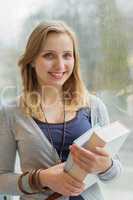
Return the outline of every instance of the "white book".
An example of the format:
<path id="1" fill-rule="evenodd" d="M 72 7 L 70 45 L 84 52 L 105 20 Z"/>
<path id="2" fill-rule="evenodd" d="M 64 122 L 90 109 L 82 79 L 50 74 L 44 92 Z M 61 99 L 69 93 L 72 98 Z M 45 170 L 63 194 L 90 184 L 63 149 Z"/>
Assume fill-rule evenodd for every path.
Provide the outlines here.
<path id="1" fill-rule="evenodd" d="M 122 145 L 126 139 L 130 131 L 129 129 L 119 122 L 117 121 L 113 122 L 108 125 L 101 127 L 98 126 L 89 130 L 82 135 L 73 142 L 79 146 L 86 148 L 84 149 L 92 150 L 92 152 L 95 147 L 103 147 L 109 152 L 112 157 L 119 151 Z M 72 158 L 71 154 L 70 152 L 64 168 L 69 174 L 79 180 L 83 180 L 85 183 L 86 188 L 97 182 L 98 178 L 96 174 L 88 174 L 75 163 L 74 162 Z"/>

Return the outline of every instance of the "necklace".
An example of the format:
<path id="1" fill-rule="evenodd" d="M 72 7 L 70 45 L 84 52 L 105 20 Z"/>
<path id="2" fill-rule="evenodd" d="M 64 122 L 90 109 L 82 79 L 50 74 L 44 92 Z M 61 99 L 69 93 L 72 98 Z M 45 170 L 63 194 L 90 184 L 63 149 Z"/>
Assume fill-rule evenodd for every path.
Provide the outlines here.
<path id="1" fill-rule="evenodd" d="M 65 141 L 65 134 L 66 120 L 65 105 L 65 100 L 63 95 L 63 111 L 64 115 L 63 124 L 63 130 L 62 134 L 61 147 L 59 153 L 59 157 L 61 161 L 62 161 L 63 156 L 62 158 L 63 149 Z M 43 108 L 41 103 L 40 107 L 41 105 L 41 109 L 43 113 L 45 121 L 46 121 L 46 126 L 48 133 L 49 140 L 52 145 L 52 146 L 54 149 L 55 151 L 56 149 L 54 145 L 54 142 L 52 136 L 49 126 L 49 124 L 45 114 L 45 108 L 43 104 Z"/>

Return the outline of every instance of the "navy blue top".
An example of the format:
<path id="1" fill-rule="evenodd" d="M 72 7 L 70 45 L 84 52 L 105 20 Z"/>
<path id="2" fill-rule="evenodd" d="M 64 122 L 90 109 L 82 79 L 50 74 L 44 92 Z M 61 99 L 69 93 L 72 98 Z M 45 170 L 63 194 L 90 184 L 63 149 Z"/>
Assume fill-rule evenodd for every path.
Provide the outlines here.
<path id="1" fill-rule="evenodd" d="M 69 147 L 73 142 L 73 141 L 84 133 L 91 128 L 91 117 L 89 112 L 85 108 L 81 108 L 76 112 L 76 116 L 72 119 L 66 122 L 65 129 L 65 141 L 62 153 L 62 161 L 66 161 L 67 158 L 69 153 Z M 46 122 L 42 122 L 34 118 L 35 121 L 38 125 L 47 138 L 49 139 L 49 136 L 47 126 L 48 125 L 53 142 L 54 146 L 59 154 L 61 146 L 62 140 L 63 129 L 64 123 L 50 123 L 46 124 Z M 79 200 L 83 199 L 80 195 L 76 197 L 70 197 L 70 200 Z"/>
<path id="2" fill-rule="evenodd" d="M 65 129 L 65 143 L 63 149 L 63 157 L 62 161 L 64 161 L 67 159 L 69 152 L 69 147 L 73 142 L 73 141 L 84 133 L 91 128 L 91 122 L 90 115 L 86 109 L 82 108 L 81 109 L 77 111 L 76 116 L 72 119 L 66 122 Z M 54 146 L 59 154 L 61 146 L 62 140 L 63 129 L 64 123 L 48 123 L 48 125 L 52 138 L 54 145 Z M 47 138 L 49 139 L 49 136 L 46 122 L 43 122 L 38 120 L 34 118 L 35 121 Z"/>

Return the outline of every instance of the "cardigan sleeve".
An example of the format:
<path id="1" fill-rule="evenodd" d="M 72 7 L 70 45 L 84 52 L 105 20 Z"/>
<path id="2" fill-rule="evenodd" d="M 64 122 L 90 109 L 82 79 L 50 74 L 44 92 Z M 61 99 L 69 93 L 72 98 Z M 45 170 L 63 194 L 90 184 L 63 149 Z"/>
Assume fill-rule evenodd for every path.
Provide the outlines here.
<path id="1" fill-rule="evenodd" d="M 103 182 L 104 182 L 104 183 L 109 181 L 109 182 L 113 180 L 115 178 L 119 177 L 121 175 L 122 169 L 122 165 L 119 159 L 113 158 L 115 159 L 112 159 L 113 162 L 111 168 L 109 168 L 106 172 L 98 174 L 99 179 Z"/>
<path id="2" fill-rule="evenodd" d="M 9 124 L 9 121 L 7 117 L 5 112 L 5 108 L 2 106 L 0 109 L 0 194 L 19 195 L 23 194 L 19 191 L 18 184 L 18 179 L 20 175 L 14 172 L 15 167 L 15 163 L 17 146 L 13 133 Z"/>
<path id="3" fill-rule="evenodd" d="M 106 106 L 100 98 L 92 95 L 91 98 L 91 104 L 92 116 L 91 114 L 92 120 L 92 125 L 94 126 L 98 124 L 98 125 L 102 126 L 106 125 L 110 123 L 108 112 Z M 122 165 L 119 159 L 118 160 L 118 156 L 115 156 L 112 160 L 113 162 L 111 168 L 109 169 L 104 173 L 98 174 L 98 178 L 103 182 L 105 182 L 113 180 L 115 178 L 120 176 L 122 171 Z"/>
<path id="4" fill-rule="evenodd" d="M 110 123 L 109 116 L 106 105 L 103 102 L 99 97 L 92 95 L 90 95 L 91 109 L 91 113 L 92 127 L 96 126 L 97 125 L 102 126 L 106 125 Z"/>
<path id="5" fill-rule="evenodd" d="M 19 178 L 22 173 L 15 173 L 15 169 L 17 150 L 17 141 L 15 137 L 14 126 L 13 114 L 14 110 L 12 109 L 13 108 L 9 109 L 3 105 L 1 109 L 0 107 L 0 194 L 5 195 L 21 196 L 26 195 L 22 192 L 21 192 L 18 186 L 18 182 Z M 22 185 L 24 190 L 30 193 L 34 192 L 36 192 L 32 190 L 29 184 L 29 174 L 26 175 L 22 177 Z M 33 194 L 36 195 L 40 195 L 44 197 L 46 197 L 44 195 L 48 196 L 51 191 L 47 191 L 47 190 L 43 192 L 38 192 L 38 194 Z M 34 196 L 33 199 L 36 198 L 36 196 Z"/>

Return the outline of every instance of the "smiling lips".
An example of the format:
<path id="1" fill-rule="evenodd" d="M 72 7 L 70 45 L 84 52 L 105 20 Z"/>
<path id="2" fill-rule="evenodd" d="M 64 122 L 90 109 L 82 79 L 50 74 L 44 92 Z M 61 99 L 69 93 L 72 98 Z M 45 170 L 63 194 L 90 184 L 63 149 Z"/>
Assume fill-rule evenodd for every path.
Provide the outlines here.
<path id="1" fill-rule="evenodd" d="M 53 78 L 57 79 L 61 79 L 63 76 L 65 72 L 48 72 Z"/>

